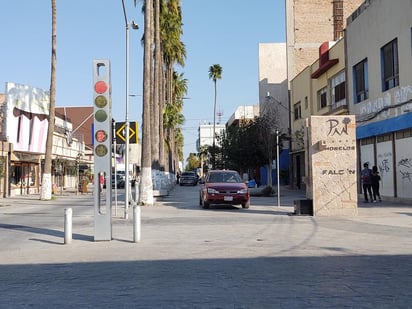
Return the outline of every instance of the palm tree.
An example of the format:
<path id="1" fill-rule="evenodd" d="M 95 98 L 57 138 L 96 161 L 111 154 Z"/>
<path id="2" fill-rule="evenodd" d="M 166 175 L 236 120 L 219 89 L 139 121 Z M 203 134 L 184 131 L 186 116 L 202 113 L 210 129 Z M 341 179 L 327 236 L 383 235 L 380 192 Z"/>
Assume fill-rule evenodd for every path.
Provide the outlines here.
<path id="1" fill-rule="evenodd" d="M 222 78 L 222 67 L 218 64 L 213 64 L 209 69 L 209 79 L 212 79 L 214 83 L 214 103 L 213 124 L 213 137 L 212 148 L 213 146 L 212 165 L 214 169 L 215 167 L 215 129 L 216 119 L 215 121 L 216 116 L 216 112 L 217 94 L 217 80 Z"/>
<path id="2" fill-rule="evenodd" d="M 153 75 L 153 82 L 152 115 L 152 140 L 151 144 L 152 154 L 152 168 L 155 170 L 159 170 L 163 167 L 160 166 L 159 150 L 160 152 L 159 145 L 160 141 L 159 137 L 161 128 L 160 127 L 160 89 L 161 81 L 162 73 L 161 75 L 162 68 L 161 55 L 160 32 L 160 18 L 161 0 L 153 0 L 154 8 L 154 15 L 153 26 L 154 34 L 153 36 L 154 42 Z"/>
<path id="3" fill-rule="evenodd" d="M 176 170 L 175 159 L 176 155 L 174 154 L 179 153 L 179 150 L 176 150 L 176 133 L 180 130 L 180 126 L 184 123 L 184 118 L 183 114 L 179 110 L 178 106 L 170 104 L 167 104 L 163 115 L 164 119 L 164 124 L 166 131 L 166 140 L 165 140 L 169 154 L 168 158 L 169 170 L 174 171 Z"/>
<path id="4" fill-rule="evenodd" d="M 55 121 L 55 107 L 56 85 L 56 45 L 57 22 L 56 11 L 56 0 L 51 0 L 52 10 L 52 41 L 51 64 L 51 71 L 50 94 L 50 102 L 48 120 L 48 132 L 47 136 L 45 158 L 44 169 L 42 179 L 41 195 L 40 198 L 42 200 L 51 200 L 52 196 L 52 185 L 51 181 L 52 159 L 53 137 Z"/>
<path id="5" fill-rule="evenodd" d="M 166 105 L 165 107 L 163 116 L 164 120 L 164 127 L 166 132 L 166 136 L 165 141 L 169 151 L 169 155 L 168 159 L 169 165 L 169 170 L 175 172 L 177 169 L 176 162 L 175 158 L 182 159 L 179 154 L 182 153 L 183 141 L 183 136 L 176 138 L 180 131 L 180 127 L 184 122 L 184 117 L 182 113 L 183 109 L 183 99 L 187 92 L 187 79 L 183 78 L 183 73 L 178 74 L 177 72 L 173 72 L 173 83 L 172 88 L 173 98 L 172 103 Z"/>
<path id="6" fill-rule="evenodd" d="M 179 98 L 179 94 L 174 93 L 176 89 L 173 83 L 175 78 L 174 65 L 177 64 L 183 67 L 186 56 L 186 51 L 185 46 L 180 39 L 182 34 L 182 17 L 180 4 L 180 0 L 166 0 L 161 8 L 161 16 L 160 25 L 161 48 L 163 57 L 164 71 L 164 83 L 163 87 L 164 95 L 164 100 L 159 102 L 163 105 L 161 105 L 161 111 L 165 111 L 168 104 L 176 104 L 176 99 Z M 174 130 L 168 127 L 171 124 L 163 125 L 164 131 L 160 131 L 161 141 L 167 142 L 169 132 L 166 130 Z M 169 163 L 174 161 L 173 157 L 174 151 L 169 150 L 168 155 L 168 171 L 174 171 L 173 165 Z M 160 143 L 160 154 L 161 160 L 165 157 L 164 144 Z M 174 147 L 174 142 L 170 145 L 166 145 Z M 160 119 L 160 120 L 164 119 L 163 114 Z"/>
<path id="7" fill-rule="evenodd" d="M 142 150 L 142 156 L 141 163 L 142 167 L 141 174 L 141 180 L 139 190 L 139 204 L 152 205 L 153 203 L 153 189 L 151 167 L 152 163 L 151 158 L 151 127 L 150 123 L 151 119 L 151 72 L 152 62 L 151 64 L 152 56 L 152 27 L 153 5 L 152 0 L 145 0 L 144 11 L 144 61 L 143 93 L 143 115 Z"/>

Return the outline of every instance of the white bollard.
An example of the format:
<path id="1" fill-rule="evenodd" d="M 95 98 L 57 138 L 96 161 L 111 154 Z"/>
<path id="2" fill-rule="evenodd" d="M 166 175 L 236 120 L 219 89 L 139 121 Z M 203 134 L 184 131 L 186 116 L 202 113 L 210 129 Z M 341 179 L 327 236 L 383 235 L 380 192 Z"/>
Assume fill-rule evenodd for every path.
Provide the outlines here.
<path id="1" fill-rule="evenodd" d="M 137 205 L 136 204 L 133 208 L 133 240 L 135 243 L 140 242 L 141 236 L 141 207 Z"/>
<path id="2" fill-rule="evenodd" d="M 64 212 L 64 243 L 66 244 L 70 244 L 72 241 L 72 209 L 70 208 L 66 208 Z"/>

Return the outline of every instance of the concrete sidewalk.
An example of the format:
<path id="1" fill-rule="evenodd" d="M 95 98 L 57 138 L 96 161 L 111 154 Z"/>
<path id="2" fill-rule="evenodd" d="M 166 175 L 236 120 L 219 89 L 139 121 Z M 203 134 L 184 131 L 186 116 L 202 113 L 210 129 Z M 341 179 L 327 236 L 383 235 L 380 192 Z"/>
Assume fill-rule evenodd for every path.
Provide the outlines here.
<path id="1" fill-rule="evenodd" d="M 113 216 L 113 240 L 109 242 L 93 242 L 93 194 L 57 196 L 54 201 L 40 201 L 37 196 L 24 196 L 0 200 L 0 308 L 131 308 L 343 308 L 409 308 L 412 301 L 412 223 L 412 206 L 387 201 L 375 204 L 359 204 L 359 215 L 351 218 L 288 216 L 293 210 L 293 201 L 304 196 L 304 192 L 282 189 L 281 194 L 281 207 L 276 206 L 277 197 L 252 197 L 251 208 L 246 210 L 230 207 L 205 210 L 198 205 L 197 188 L 176 188 L 154 206 L 142 208 L 142 239 L 139 244 L 132 241 L 132 218 L 122 219 L 123 208 L 120 203 L 118 216 Z M 73 208 L 73 242 L 69 245 L 63 245 L 63 212 L 66 207 Z"/>

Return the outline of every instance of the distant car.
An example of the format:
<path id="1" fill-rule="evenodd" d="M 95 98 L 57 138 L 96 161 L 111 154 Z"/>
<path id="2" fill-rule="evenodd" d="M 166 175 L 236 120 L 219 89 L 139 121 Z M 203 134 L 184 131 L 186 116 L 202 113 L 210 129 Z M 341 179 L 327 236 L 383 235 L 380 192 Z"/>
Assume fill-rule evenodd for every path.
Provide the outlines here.
<path id="1" fill-rule="evenodd" d="M 195 172 L 182 172 L 182 173 L 179 180 L 180 186 L 187 185 L 189 185 L 196 186 L 198 182 L 198 178 Z"/>
<path id="2" fill-rule="evenodd" d="M 210 170 L 202 183 L 200 194 L 200 205 L 207 209 L 211 204 L 241 205 L 244 208 L 249 208 L 250 204 L 250 193 L 247 184 L 242 179 L 237 171 L 229 170 Z"/>
<path id="3" fill-rule="evenodd" d="M 125 186 L 125 182 L 123 176 L 118 174 L 116 176 L 117 176 L 117 181 L 115 181 L 115 176 L 114 174 L 112 174 L 112 178 L 111 183 L 112 188 L 116 188 L 115 187 L 117 183 L 117 188 L 124 188 Z"/>

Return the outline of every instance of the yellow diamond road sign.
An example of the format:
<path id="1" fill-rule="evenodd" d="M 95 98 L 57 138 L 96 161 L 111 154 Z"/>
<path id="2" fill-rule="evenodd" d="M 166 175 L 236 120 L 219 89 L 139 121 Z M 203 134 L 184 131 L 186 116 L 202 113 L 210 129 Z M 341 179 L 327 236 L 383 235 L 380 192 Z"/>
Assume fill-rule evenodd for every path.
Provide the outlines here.
<path id="1" fill-rule="evenodd" d="M 115 125 L 115 131 L 116 143 L 119 144 L 124 144 L 126 141 L 126 123 L 124 122 L 117 122 Z M 136 122 L 129 122 L 129 143 L 137 143 L 138 141 L 138 123 Z"/>

